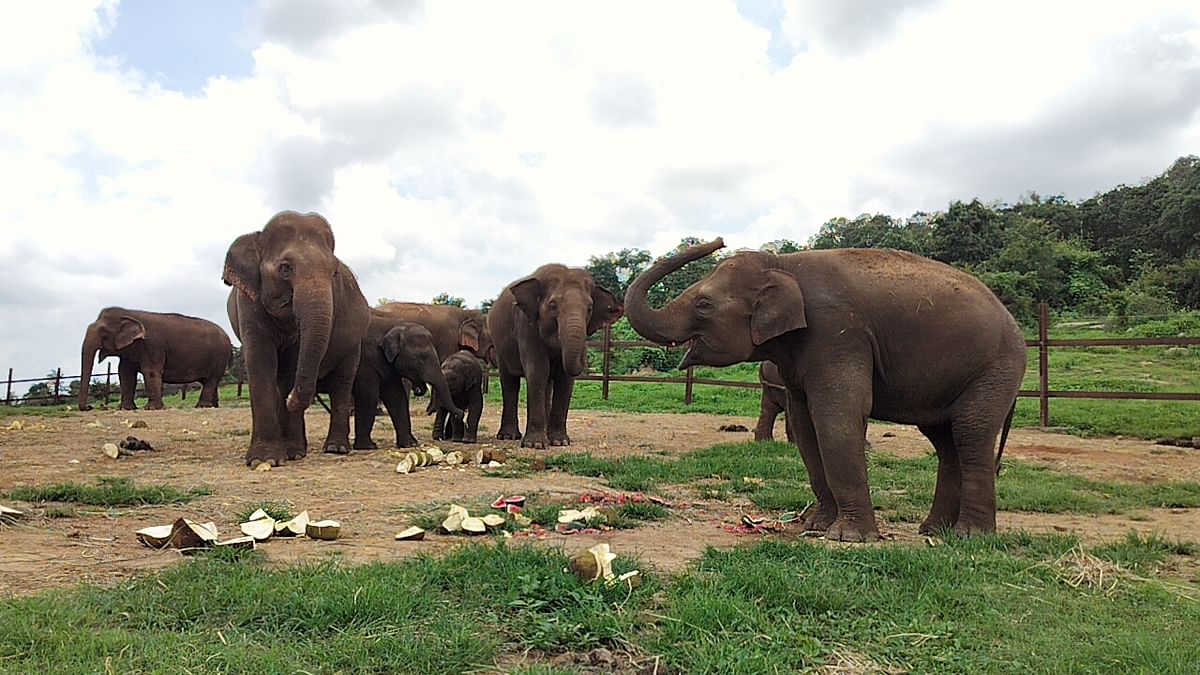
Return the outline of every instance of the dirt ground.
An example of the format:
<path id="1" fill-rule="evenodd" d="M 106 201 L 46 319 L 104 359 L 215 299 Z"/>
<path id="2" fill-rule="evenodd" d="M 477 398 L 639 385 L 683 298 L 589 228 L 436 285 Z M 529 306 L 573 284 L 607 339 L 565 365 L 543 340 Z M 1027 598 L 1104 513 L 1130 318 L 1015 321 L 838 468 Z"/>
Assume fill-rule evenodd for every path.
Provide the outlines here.
<path id="1" fill-rule="evenodd" d="M 314 519 L 330 518 L 342 521 L 342 538 L 331 543 L 300 538 L 270 541 L 260 547 L 271 562 L 337 557 L 352 562 L 395 559 L 421 552 L 439 552 L 462 544 L 467 539 L 430 533 L 423 542 L 396 542 L 392 536 L 408 525 L 407 509 L 430 503 L 490 501 L 499 495 L 524 494 L 569 500 L 584 492 L 607 489 L 599 480 L 546 470 L 517 478 L 488 477 L 476 468 L 431 468 L 407 475 L 396 474 L 394 450 L 357 451 L 346 457 L 318 453 L 268 472 L 250 471 L 241 462 L 251 429 L 248 407 L 151 411 L 92 411 L 63 418 L 11 417 L 0 423 L 0 495 L 18 486 L 68 482 L 91 483 L 100 476 L 128 477 L 140 484 L 166 484 L 182 489 L 207 486 L 213 494 L 182 505 L 104 508 L 77 505 L 74 517 L 49 517 L 46 506 L 1 502 L 27 511 L 25 519 L 0 525 L 0 597 L 85 582 L 110 583 L 180 560 L 178 552 L 152 550 L 139 544 L 133 532 L 142 527 L 169 523 L 179 516 L 216 523 L 223 539 L 237 535 L 238 514 L 267 499 L 286 502 L 295 512 L 306 508 Z M 1087 439 L 1020 429 L 1012 434 L 1006 456 L 1098 480 L 1139 482 L 1200 481 L 1200 451 L 1160 447 L 1145 441 L 1115 438 Z M 636 556 L 657 570 L 676 570 L 711 546 L 728 547 L 762 536 L 730 534 L 721 525 L 737 522 L 746 504 L 698 501 L 695 491 L 682 486 L 669 496 L 677 501 L 671 520 L 627 530 L 565 536 L 551 532 L 541 543 L 570 551 L 607 540 L 615 552 Z M 671 455 L 721 442 L 749 440 L 751 433 L 718 431 L 721 424 L 740 423 L 752 429 L 754 419 L 698 414 L 629 414 L 583 410 L 571 412 L 572 451 L 614 456 L 651 453 Z M 1200 509 L 1152 509 L 1122 517 L 1001 513 L 1000 529 L 1076 532 L 1087 542 L 1113 540 L 1132 530 L 1159 533 L 1171 539 L 1194 540 L 1200 528 Z M 876 451 L 914 457 L 929 452 L 926 440 L 913 427 L 873 426 L 867 434 Z M 150 441 L 157 450 L 115 460 L 101 454 L 102 445 L 131 435 Z M 886 533 L 899 540 L 917 540 L 914 523 L 880 524 Z M 310 447 L 322 440 L 328 416 L 309 412 Z M 498 410 L 485 410 L 480 436 L 490 438 L 498 423 Z M 373 438 L 390 447 L 391 426 L 381 419 Z M 414 406 L 418 438 L 429 438 L 428 419 Z M 490 442 L 520 457 L 533 456 L 514 442 Z M 439 442 L 445 450 L 474 447 Z M 144 420 L 148 427 L 131 429 L 128 423 Z M 21 419 L 24 429 L 4 428 Z M 783 438 L 782 420 L 775 434 Z"/>

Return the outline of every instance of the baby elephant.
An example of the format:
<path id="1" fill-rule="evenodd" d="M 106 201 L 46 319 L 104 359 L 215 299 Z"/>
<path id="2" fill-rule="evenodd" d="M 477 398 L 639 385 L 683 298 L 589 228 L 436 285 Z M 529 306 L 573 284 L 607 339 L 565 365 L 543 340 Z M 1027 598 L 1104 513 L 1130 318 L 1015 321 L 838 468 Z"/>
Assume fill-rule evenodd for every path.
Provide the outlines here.
<path id="1" fill-rule="evenodd" d="M 442 372 L 455 405 L 467 412 L 465 423 L 463 417 L 451 414 L 447 416 L 447 408 L 433 399 L 427 409 L 427 414 L 436 413 L 433 435 L 434 440 L 450 440 L 456 442 L 475 443 L 477 439 L 478 424 L 483 410 L 483 363 L 469 350 L 461 350 L 446 358 L 442 364 Z"/>

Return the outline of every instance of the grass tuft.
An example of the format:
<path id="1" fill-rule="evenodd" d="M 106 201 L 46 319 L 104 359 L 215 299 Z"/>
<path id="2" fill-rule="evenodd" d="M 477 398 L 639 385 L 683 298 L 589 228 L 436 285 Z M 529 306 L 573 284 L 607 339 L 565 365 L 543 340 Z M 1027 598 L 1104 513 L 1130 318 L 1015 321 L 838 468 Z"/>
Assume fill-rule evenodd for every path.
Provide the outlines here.
<path id="1" fill-rule="evenodd" d="M 185 491 L 169 486 L 141 486 L 134 484 L 130 478 L 102 477 L 97 479 L 97 485 L 85 485 L 72 482 L 41 486 L 16 487 L 8 493 L 11 499 L 28 502 L 65 502 L 99 506 L 131 506 L 187 503 L 198 497 L 210 495 L 212 491 L 206 487 L 195 487 Z"/>

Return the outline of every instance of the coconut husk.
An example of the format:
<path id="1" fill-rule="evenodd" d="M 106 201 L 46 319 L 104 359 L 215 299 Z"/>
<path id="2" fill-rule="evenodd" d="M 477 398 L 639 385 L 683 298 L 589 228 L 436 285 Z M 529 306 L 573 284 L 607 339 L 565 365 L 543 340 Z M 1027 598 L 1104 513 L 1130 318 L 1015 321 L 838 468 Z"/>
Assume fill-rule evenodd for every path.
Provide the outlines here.
<path id="1" fill-rule="evenodd" d="M 582 582 L 587 583 L 593 582 L 599 579 L 615 579 L 611 568 L 611 564 L 617 555 L 612 553 L 608 543 L 601 543 L 578 553 L 572 557 L 569 568 Z"/>
<path id="2" fill-rule="evenodd" d="M 171 535 L 174 529 L 174 524 L 147 527 L 139 530 L 135 533 L 138 540 L 145 545 L 153 548 L 160 549 L 166 547 L 170 541 Z"/>
<path id="3" fill-rule="evenodd" d="M 309 516 L 307 510 L 305 510 L 286 522 L 276 522 L 275 527 L 274 536 L 279 537 L 292 537 L 301 536 L 306 533 L 306 527 L 309 521 Z"/>
<path id="4" fill-rule="evenodd" d="M 251 520 L 240 524 L 239 529 L 244 535 L 252 537 L 257 541 L 264 541 L 272 537 L 275 533 L 276 520 L 268 517 Z"/>
<path id="5" fill-rule="evenodd" d="M 219 547 L 240 550 L 254 550 L 256 543 L 255 537 L 250 536 L 242 536 L 223 541 L 217 541 L 212 544 L 216 547 Z"/>
<path id="6" fill-rule="evenodd" d="M 170 547 L 186 552 L 211 546 L 218 538 L 217 529 L 214 523 L 210 522 L 201 524 L 184 518 L 179 518 L 174 522 L 168 543 Z"/>
<path id="7" fill-rule="evenodd" d="M 395 540 L 410 541 L 418 541 L 423 540 L 426 533 L 426 531 L 420 527 L 412 526 L 395 535 Z"/>
<path id="8" fill-rule="evenodd" d="M 340 535 L 340 523 L 334 520 L 308 521 L 305 529 L 306 535 L 310 538 L 321 540 L 330 541 L 338 539 Z"/>

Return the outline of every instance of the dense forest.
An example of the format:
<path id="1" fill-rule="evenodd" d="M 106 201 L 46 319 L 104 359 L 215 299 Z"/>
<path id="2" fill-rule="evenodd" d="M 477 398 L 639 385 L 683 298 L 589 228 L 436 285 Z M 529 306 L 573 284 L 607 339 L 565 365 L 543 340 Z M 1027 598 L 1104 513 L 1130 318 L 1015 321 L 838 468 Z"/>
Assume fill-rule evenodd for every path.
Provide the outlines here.
<path id="1" fill-rule="evenodd" d="M 1111 319 L 1117 323 L 1189 309 L 1200 309 L 1200 157 L 1183 156 L 1162 174 L 1140 186 L 1121 186 L 1078 203 L 1061 197 L 1030 194 L 1015 204 L 985 204 L 977 199 L 951 202 L 945 211 L 900 217 L 884 214 L 864 214 L 853 218 L 839 217 L 829 219 L 807 243 L 782 240 L 766 243 L 761 249 L 781 253 L 803 250 L 846 247 L 903 249 L 967 269 L 989 285 L 1020 320 L 1034 317 L 1039 302 L 1045 302 L 1058 313 Z M 629 281 L 654 260 L 648 251 L 626 249 L 591 258 L 587 267 L 601 284 L 622 295 Z M 655 287 L 650 302 L 658 305 L 704 275 L 718 263 L 718 258 L 697 261 Z M 680 247 L 695 242 L 685 238 Z"/>

